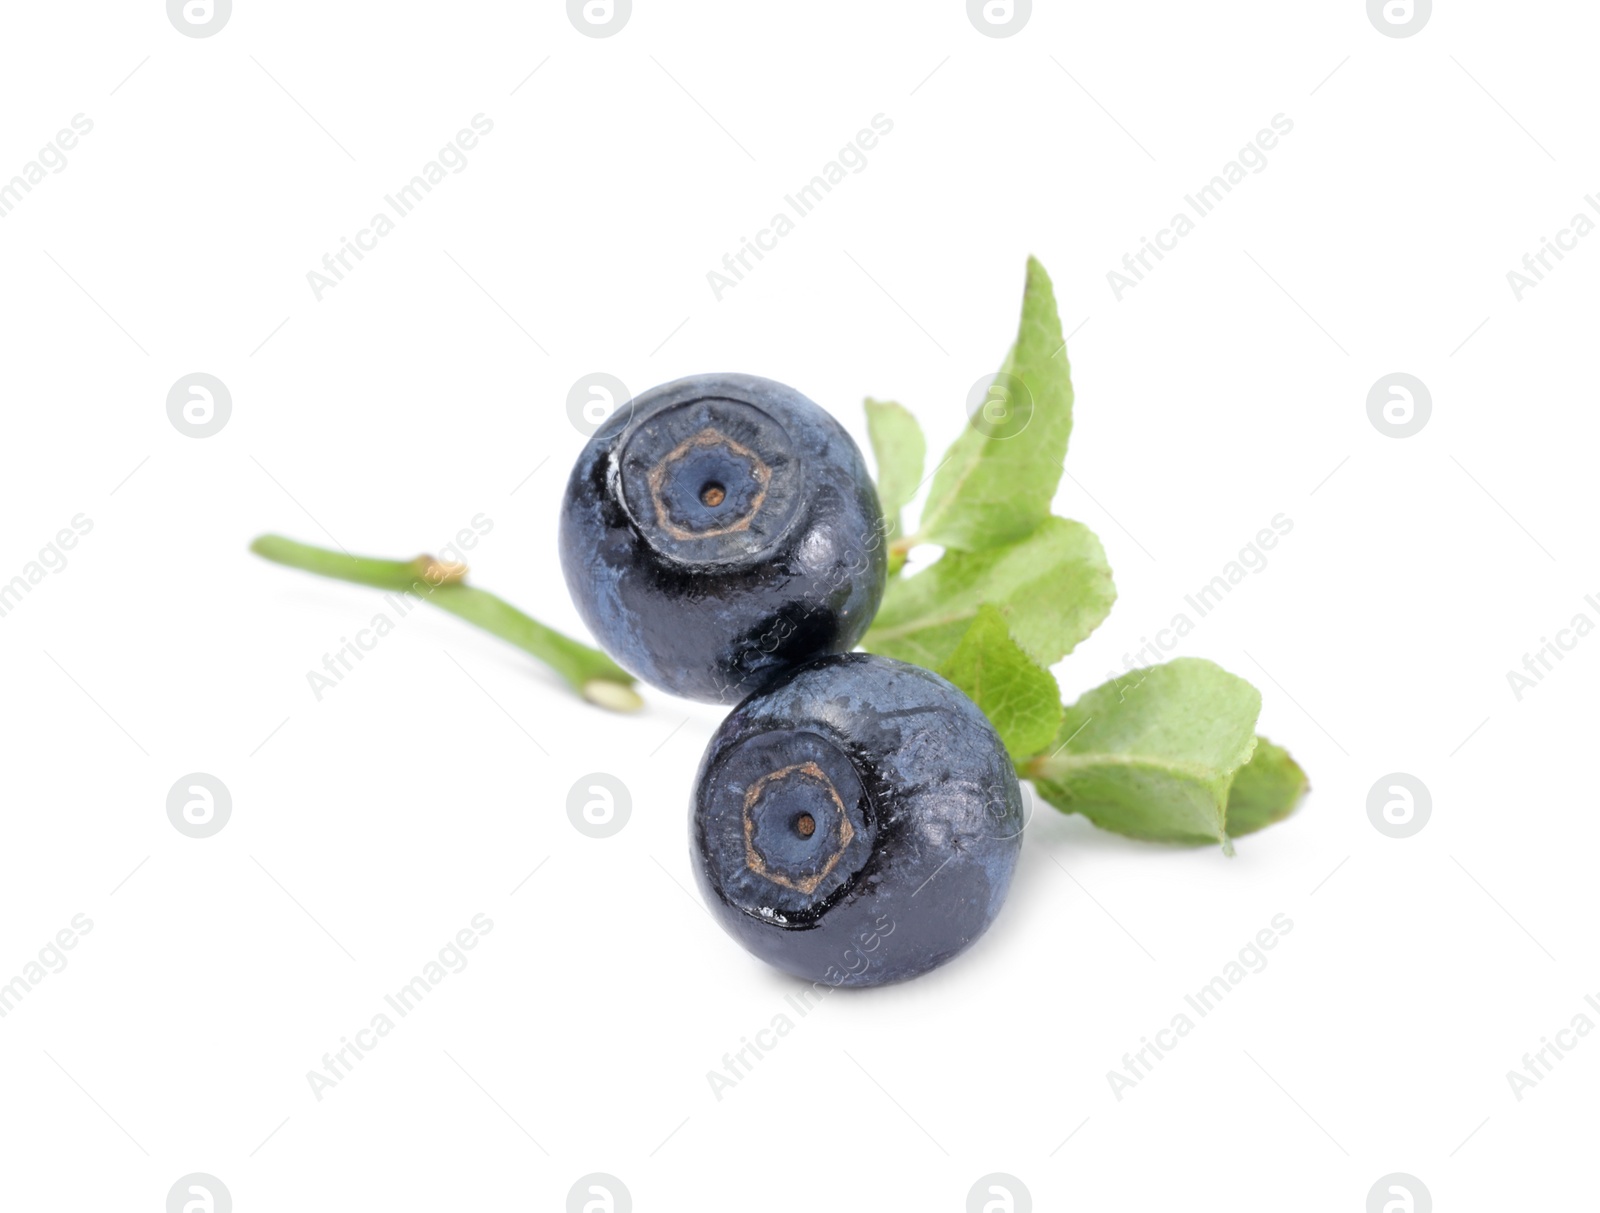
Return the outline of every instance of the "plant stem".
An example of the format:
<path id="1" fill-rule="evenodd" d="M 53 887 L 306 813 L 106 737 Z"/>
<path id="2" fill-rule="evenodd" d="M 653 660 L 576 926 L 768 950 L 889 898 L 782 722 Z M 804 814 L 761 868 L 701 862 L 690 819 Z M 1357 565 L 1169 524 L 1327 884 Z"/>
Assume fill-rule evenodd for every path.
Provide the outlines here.
<path id="1" fill-rule="evenodd" d="M 1034 780 L 1058 778 L 1067 774 L 1073 769 L 1073 755 L 1068 755 L 1063 758 L 1052 755 L 1039 754 L 1026 759 L 1013 761 L 1019 778 Z"/>
<path id="2" fill-rule="evenodd" d="M 636 680 L 607 656 L 540 623 L 492 593 L 463 584 L 467 567 L 423 555 L 407 562 L 361 557 L 297 542 L 277 535 L 261 535 L 250 545 L 251 552 L 277 563 L 319 575 L 378 588 L 410 593 L 421 600 L 457 616 L 533 655 L 561 676 L 585 700 L 615 711 L 636 711 L 645 702 L 633 688 Z"/>
<path id="3" fill-rule="evenodd" d="M 897 574 L 902 570 L 907 560 L 907 556 L 910 550 L 921 542 L 920 536 L 912 535 L 895 539 L 888 546 L 888 572 L 890 576 Z"/>

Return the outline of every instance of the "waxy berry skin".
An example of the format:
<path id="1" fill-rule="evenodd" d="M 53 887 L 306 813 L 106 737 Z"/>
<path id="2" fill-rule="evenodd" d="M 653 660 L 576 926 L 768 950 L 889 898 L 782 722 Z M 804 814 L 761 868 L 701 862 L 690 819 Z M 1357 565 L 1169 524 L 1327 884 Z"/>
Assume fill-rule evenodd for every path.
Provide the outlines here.
<path id="1" fill-rule="evenodd" d="M 753 375 L 715 374 L 687 378 L 652 389 L 618 410 L 590 439 L 570 475 L 560 519 L 560 554 L 568 588 L 586 624 L 616 661 L 641 679 L 674 694 L 710 702 L 734 704 L 783 669 L 815 657 L 850 650 L 866 631 L 883 596 L 887 558 L 881 507 L 860 450 L 834 417 L 791 388 Z"/>
<path id="2" fill-rule="evenodd" d="M 862 652 L 814 660 L 783 675 L 735 707 L 714 736 L 701 762 L 692 802 L 691 855 L 698 886 L 716 918 L 745 948 L 774 966 L 806 979 L 836 986 L 875 986 L 920 975 L 956 956 L 988 928 L 1005 900 L 1021 847 L 1024 819 L 1022 796 L 1009 755 L 984 714 L 950 682 L 921 667 Z"/>

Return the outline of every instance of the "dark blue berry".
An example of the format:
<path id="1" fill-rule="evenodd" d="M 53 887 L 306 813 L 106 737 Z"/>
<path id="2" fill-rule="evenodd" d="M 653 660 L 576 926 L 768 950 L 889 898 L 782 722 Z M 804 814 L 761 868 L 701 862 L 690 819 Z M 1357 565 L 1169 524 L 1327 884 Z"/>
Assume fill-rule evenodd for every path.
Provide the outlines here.
<path id="1" fill-rule="evenodd" d="M 593 436 L 573 468 L 562 509 L 559 551 L 569 590 L 588 627 L 617 661 L 637 676 L 669 692 L 704 701 L 734 703 L 782 669 L 811 658 L 851 650 L 869 626 L 886 584 L 886 553 L 881 509 L 860 450 L 831 415 L 791 388 L 754 376 L 725 374 L 691 377 L 652 389 L 617 411 Z"/>
<path id="2" fill-rule="evenodd" d="M 985 715 L 951 683 L 922 667 L 856 652 L 812 661 L 780 677 L 733 709 L 712 739 L 697 774 L 691 831 L 693 865 L 700 888 L 720 923 L 748 950 L 784 971 L 829 985 L 872 986 L 916 976 L 956 956 L 989 927 L 1004 901 L 1019 854 L 1023 829 L 1023 803 L 1011 760 Z"/>

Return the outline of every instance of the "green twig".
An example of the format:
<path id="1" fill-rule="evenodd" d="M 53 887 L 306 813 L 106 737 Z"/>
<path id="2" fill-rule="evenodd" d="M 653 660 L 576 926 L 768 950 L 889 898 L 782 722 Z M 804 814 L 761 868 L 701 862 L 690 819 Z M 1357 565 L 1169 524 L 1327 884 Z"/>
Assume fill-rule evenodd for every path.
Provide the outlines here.
<path id="1" fill-rule="evenodd" d="M 643 706 L 643 700 L 634 688 L 635 679 L 604 654 L 545 626 L 492 593 L 464 584 L 467 567 L 424 555 L 408 561 L 367 558 L 299 543 L 277 535 L 262 535 L 251 544 L 250 551 L 276 563 L 324 576 L 378 588 L 410 593 L 526 651 L 555 671 L 586 700 L 614 711 L 634 711 Z"/>

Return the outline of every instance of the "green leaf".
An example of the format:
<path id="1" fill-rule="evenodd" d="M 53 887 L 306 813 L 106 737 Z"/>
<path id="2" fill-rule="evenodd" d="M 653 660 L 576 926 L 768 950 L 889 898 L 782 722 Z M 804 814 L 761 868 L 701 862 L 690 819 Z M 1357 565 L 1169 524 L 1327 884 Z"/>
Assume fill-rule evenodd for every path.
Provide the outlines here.
<path id="1" fill-rule="evenodd" d="M 1047 517 L 1061 476 L 1072 424 L 1073 392 L 1068 361 L 1050 279 L 1040 262 L 1029 257 L 1019 334 L 985 403 L 954 442 L 934 476 L 919 528 L 920 538 L 952 549 L 972 551 L 1025 538 Z"/>
<path id="2" fill-rule="evenodd" d="M 1255 724 L 1260 708 L 1260 693 L 1248 682 L 1203 659 L 1184 658 L 1138 671 L 1089 691 L 1065 712 L 1054 752 L 1024 765 L 1041 796 L 1063 812 L 1080 812 L 1101 828 L 1143 840 L 1228 843 L 1226 811 L 1231 783 L 1256 748 Z"/>
<path id="3" fill-rule="evenodd" d="M 924 571 L 890 583 L 879 612 L 862 645 L 868 650 L 937 669 L 952 655 L 983 603 L 997 607 L 1015 641 L 1038 664 L 1048 667 L 1066 655 L 1105 619 L 1117 595 L 1103 548 L 1091 530 L 1077 522 L 1051 517 L 1022 541 L 982 552 L 949 552 Z"/>
<path id="4" fill-rule="evenodd" d="M 917 492 L 922 480 L 926 449 L 924 436 L 916 419 L 904 406 L 894 402 L 869 399 L 865 401 L 869 435 L 877 467 L 877 489 L 891 539 L 902 535 L 901 513 Z"/>
<path id="5" fill-rule="evenodd" d="M 1044 749 L 1055 734 L 1063 712 L 1055 679 L 1015 644 L 998 609 L 983 605 L 952 655 L 937 671 L 967 694 L 989 719 L 1014 761 L 1022 761 Z"/>
<path id="6" fill-rule="evenodd" d="M 1308 777 L 1287 751 L 1262 737 L 1258 737 L 1256 748 L 1251 758 L 1235 775 L 1227 802 L 1227 830 L 1230 837 L 1237 838 L 1256 831 L 1283 819 L 1292 813 L 1309 788 Z"/>

